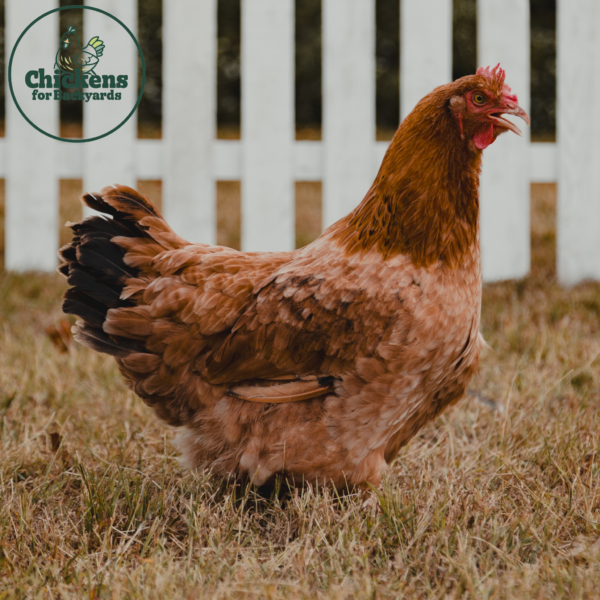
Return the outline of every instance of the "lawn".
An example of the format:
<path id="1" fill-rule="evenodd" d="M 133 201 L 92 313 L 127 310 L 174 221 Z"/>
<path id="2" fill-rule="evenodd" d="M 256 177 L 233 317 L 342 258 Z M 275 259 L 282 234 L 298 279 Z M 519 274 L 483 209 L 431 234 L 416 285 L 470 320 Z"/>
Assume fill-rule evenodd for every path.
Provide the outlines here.
<path id="1" fill-rule="evenodd" d="M 411 598 L 587 598 L 600 596 L 600 410 L 600 285 L 589 283 L 565 291 L 556 284 L 554 272 L 554 185 L 537 185 L 532 187 L 532 275 L 525 280 L 485 286 L 482 331 L 491 346 L 471 387 L 475 392 L 421 431 L 401 453 L 381 488 L 370 493 L 338 495 L 329 490 L 309 489 L 268 496 L 212 478 L 209 473 L 182 472 L 172 445 L 173 431 L 159 423 L 147 407 L 126 388 L 112 360 L 75 345 L 62 352 L 58 334 L 48 335 L 48 328 L 61 324 L 60 297 L 66 286 L 59 276 L 0 274 L 0 599 L 9 598 Z M 219 240 L 225 243 L 239 244 L 239 187 L 228 183 L 219 189 Z M 305 209 L 299 211 L 298 243 L 306 243 L 318 228 L 318 185 L 297 188 Z M 72 217 L 80 182 L 63 182 L 63 216 Z M 144 189 L 155 198 L 161 193 L 157 183 L 145 182 Z"/>

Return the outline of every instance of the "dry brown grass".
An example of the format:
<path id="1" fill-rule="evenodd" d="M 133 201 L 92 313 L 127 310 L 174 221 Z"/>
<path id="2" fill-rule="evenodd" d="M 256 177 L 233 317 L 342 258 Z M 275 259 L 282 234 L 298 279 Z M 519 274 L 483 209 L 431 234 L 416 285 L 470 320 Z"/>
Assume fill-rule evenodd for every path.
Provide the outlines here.
<path id="1" fill-rule="evenodd" d="M 55 276 L 0 274 L 0 566 L 0 598 L 399 598 L 598 598 L 600 586 L 600 392 L 600 285 L 590 283 L 565 291 L 554 282 L 554 186 L 535 186 L 533 197 L 533 270 L 528 279 L 485 287 L 482 330 L 493 349 L 486 354 L 473 387 L 496 401 L 496 407 L 468 398 L 426 428 L 402 451 L 383 487 L 369 498 L 352 494 L 339 498 L 329 491 L 315 490 L 268 498 L 199 473 L 182 473 L 170 444 L 174 432 L 158 423 L 149 409 L 125 387 L 112 360 L 77 346 L 64 354 L 48 340 L 45 329 L 62 318 L 59 299 L 65 284 Z M 298 240 L 307 241 L 318 224 L 318 190 L 312 183 L 303 191 L 313 204 Z M 220 206 L 221 242 L 239 240 L 239 221 Z M 219 190 L 220 202 L 240 203 L 234 183 Z M 75 195 L 78 183 L 63 183 Z"/>

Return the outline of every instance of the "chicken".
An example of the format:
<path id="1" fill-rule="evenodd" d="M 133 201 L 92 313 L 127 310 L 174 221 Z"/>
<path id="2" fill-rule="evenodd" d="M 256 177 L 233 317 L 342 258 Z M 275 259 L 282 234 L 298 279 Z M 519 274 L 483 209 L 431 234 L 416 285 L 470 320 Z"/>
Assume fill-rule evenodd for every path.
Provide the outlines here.
<path id="1" fill-rule="evenodd" d="M 68 30 L 62 35 L 55 62 L 55 69 L 57 69 L 62 73 L 75 73 L 76 70 L 80 69 L 82 73 L 92 73 L 104 51 L 105 46 L 103 42 L 96 36 L 89 40 L 86 46 L 82 47 L 74 27 L 69 26 Z"/>
<path id="2" fill-rule="evenodd" d="M 116 185 L 82 197 L 84 204 L 109 217 L 94 216 L 72 225 L 74 240 L 60 250 L 61 270 L 72 287 L 65 294 L 63 311 L 80 317 L 73 332 L 80 343 L 114 356 L 127 383 L 167 423 L 180 429 L 177 443 L 185 465 L 264 485 L 280 474 L 295 483 L 311 482 L 339 487 L 377 485 L 388 466 L 416 431 L 462 397 L 479 361 L 481 291 L 478 189 L 482 150 L 504 131 L 520 132 L 503 114 L 529 119 L 504 81 L 504 73 L 498 66 L 441 86 L 422 99 L 397 130 L 374 182 L 360 205 L 305 248 L 283 253 L 246 253 L 223 247 L 189 243 L 174 233 L 151 203 L 132 189 Z"/>

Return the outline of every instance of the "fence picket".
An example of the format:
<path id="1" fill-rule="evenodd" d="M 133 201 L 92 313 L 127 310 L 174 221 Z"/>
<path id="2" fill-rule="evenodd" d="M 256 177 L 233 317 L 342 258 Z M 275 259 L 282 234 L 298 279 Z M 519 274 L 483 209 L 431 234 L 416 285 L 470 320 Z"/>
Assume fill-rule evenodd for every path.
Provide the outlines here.
<path id="1" fill-rule="evenodd" d="M 483 277 L 487 282 L 526 276 L 530 266 L 530 139 L 529 128 L 519 125 L 523 132 L 523 139 L 511 133 L 504 134 L 501 140 L 487 148 L 484 153 L 480 192 L 481 212 L 481 237 Z M 529 0 L 478 0 L 478 63 L 483 66 L 501 64 L 505 70 L 507 82 L 518 96 L 520 105 L 529 113 L 530 81 L 530 58 Z"/>
<path id="2" fill-rule="evenodd" d="M 294 128 L 294 0 L 243 0 L 242 5 L 242 48 L 241 52 L 242 80 L 242 248 L 249 251 L 286 251 L 294 248 L 294 186 L 292 169 Z"/>
<path id="3" fill-rule="evenodd" d="M 122 127 L 107 137 L 90 143 L 83 144 L 84 164 L 83 186 L 85 191 L 96 192 L 106 185 L 121 184 L 136 187 L 135 160 L 135 146 L 137 135 L 137 114 L 134 114 Z M 136 73 L 138 55 L 135 46 L 119 24 L 112 19 L 96 11 L 84 10 L 84 32 L 79 36 L 82 44 L 87 44 L 88 40 L 101 33 L 101 38 L 106 45 L 97 69 L 99 75 L 107 74 Z M 116 125 L 113 100 L 84 102 L 84 115 L 83 132 L 84 138 L 93 137 L 108 131 Z M 104 0 L 100 8 L 120 19 L 136 36 L 137 32 L 137 0 Z M 125 115 L 134 106 L 137 95 L 137 75 L 129 79 L 127 89 L 119 90 L 123 95 L 122 105 Z M 85 214 L 92 212 L 86 209 Z"/>
<path id="4" fill-rule="evenodd" d="M 13 271 L 40 270 L 51 271 L 57 266 L 58 232 L 58 183 L 55 175 L 54 157 L 58 142 L 40 134 L 19 114 L 6 85 L 6 140 L 7 144 L 6 211 L 6 235 L 5 258 L 6 268 Z M 15 57 L 14 73 L 23 76 L 23 68 L 45 67 L 47 73 L 52 73 L 52 67 L 58 46 L 56 36 L 48 25 L 48 21 L 32 26 L 37 35 L 27 36 L 27 41 L 22 42 Z M 12 50 L 21 32 L 38 16 L 58 6 L 58 1 L 38 0 L 6 0 L 6 48 Z M 58 135 L 59 120 L 58 103 L 53 100 L 36 101 L 19 98 L 27 115 L 33 112 L 39 117 L 38 123 L 53 135 Z M 58 30 L 58 13 L 45 17 Z M 7 50 L 7 62 L 10 55 Z"/>
<path id="5" fill-rule="evenodd" d="M 368 190 L 376 173 L 372 159 L 375 140 L 375 2 L 371 0 L 323 0 L 323 188 L 323 225 L 327 227 L 357 206 Z"/>
<path id="6" fill-rule="evenodd" d="M 400 101 L 401 119 L 405 118 L 412 110 L 419 100 L 435 88 L 452 80 L 452 0 L 401 0 L 401 49 L 400 56 L 401 96 Z"/>
<path id="7" fill-rule="evenodd" d="M 194 242 L 212 243 L 216 242 L 216 194 L 213 151 L 216 115 L 216 40 L 217 0 L 179 0 L 163 3 L 163 130 L 164 150 L 163 213 L 175 231 L 184 238 Z"/>
<path id="8" fill-rule="evenodd" d="M 560 282 L 570 285 L 587 278 L 600 279 L 600 180 L 598 167 L 600 163 L 600 120 L 595 106 L 600 90 L 600 40 L 597 35 L 600 25 L 600 7 L 597 0 L 559 0 L 557 8 L 557 138 L 558 144 L 557 252 L 557 269 Z"/>

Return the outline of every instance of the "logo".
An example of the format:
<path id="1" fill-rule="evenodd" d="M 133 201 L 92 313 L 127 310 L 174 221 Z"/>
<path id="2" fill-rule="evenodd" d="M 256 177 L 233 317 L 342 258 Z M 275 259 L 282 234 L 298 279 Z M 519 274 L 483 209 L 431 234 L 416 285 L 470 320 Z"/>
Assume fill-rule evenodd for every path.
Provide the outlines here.
<path id="1" fill-rule="evenodd" d="M 126 88 L 128 84 L 128 75 L 98 75 L 94 71 L 99 62 L 105 47 L 104 43 L 96 36 L 89 40 L 86 46 L 82 47 L 75 28 L 70 26 L 65 34 L 61 38 L 54 65 L 54 78 L 47 75 L 44 68 L 29 71 L 25 76 L 25 83 L 29 88 L 33 88 L 32 99 L 77 100 L 88 102 L 92 100 L 121 100 L 123 95 L 119 92 L 114 92 L 114 88 Z M 85 92 L 84 89 L 110 89 L 110 92 Z M 61 87 L 69 90 L 76 88 L 75 92 L 61 91 Z M 54 92 L 39 91 L 43 89 L 54 88 Z"/>
<path id="2" fill-rule="evenodd" d="M 139 43 L 127 26 L 110 13 L 94 7 L 82 6 L 69 6 L 48 11 L 33 21 L 21 34 L 12 50 L 8 70 L 9 85 L 12 97 L 22 116 L 37 130 L 51 138 L 74 143 L 88 142 L 103 138 L 117 130 L 133 115 L 141 100 L 145 82 L 145 63 Z M 114 126 L 108 131 L 101 131 L 85 139 L 61 138 L 48 131 L 44 121 L 51 122 L 47 107 L 49 102 L 62 100 L 81 101 L 87 104 L 101 102 L 106 108 L 102 110 L 102 117 L 98 122 L 98 127 L 105 127 L 114 118 Z M 50 56 L 39 56 L 38 68 L 31 56 L 31 48 L 36 48 L 36 56 L 40 38 L 51 39 L 53 20 L 44 18 L 56 11 L 82 9 L 102 14 L 106 18 L 117 22 L 120 26 L 115 34 L 114 24 L 111 28 L 112 39 L 106 40 L 96 17 L 94 23 L 95 35 L 83 44 L 76 28 L 69 26 Z M 142 78 L 139 94 L 130 85 L 137 72 L 137 61 L 131 61 L 133 45 L 141 60 Z M 86 122 L 86 130 L 94 132 L 94 122 Z M 129 61 L 122 61 L 122 54 L 127 54 Z M 94 115 L 86 113 L 85 119 L 92 119 Z M 28 68 L 23 74 L 25 64 Z"/>

